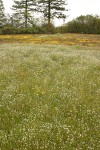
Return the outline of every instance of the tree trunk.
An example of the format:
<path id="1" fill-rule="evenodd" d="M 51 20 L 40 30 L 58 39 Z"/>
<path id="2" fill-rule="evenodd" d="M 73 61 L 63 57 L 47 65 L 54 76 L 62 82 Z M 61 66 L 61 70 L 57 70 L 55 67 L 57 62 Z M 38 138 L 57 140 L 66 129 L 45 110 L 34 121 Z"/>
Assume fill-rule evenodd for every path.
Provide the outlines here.
<path id="1" fill-rule="evenodd" d="M 48 0 L 48 26 L 50 29 L 51 19 L 51 4 L 50 0 Z"/>
<path id="2" fill-rule="evenodd" d="M 27 0 L 25 2 L 25 28 L 27 28 L 27 25 L 28 15 L 27 6 L 28 8 Z"/>

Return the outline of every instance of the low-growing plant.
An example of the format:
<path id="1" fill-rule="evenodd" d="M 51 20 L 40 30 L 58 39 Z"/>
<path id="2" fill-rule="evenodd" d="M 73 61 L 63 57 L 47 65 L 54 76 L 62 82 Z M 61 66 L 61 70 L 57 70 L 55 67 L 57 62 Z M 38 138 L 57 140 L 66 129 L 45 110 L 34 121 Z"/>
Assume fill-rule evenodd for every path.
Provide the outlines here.
<path id="1" fill-rule="evenodd" d="M 100 111 L 100 88 L 99 90 L 100 82 L 100 47 L 95 47 L 79 46 L 49 45 L 45 45 L 41 44 L 35 45 L 26 43 L 26 44 L 18 44 L 0 44 L 0 146 L 1 150 L 100 150 L 100 145 L 99 141 L 100 133 L 99 127 L 100 117 L 99 113 Z M 27 39 L 27 36 L 23 37 Z"/>

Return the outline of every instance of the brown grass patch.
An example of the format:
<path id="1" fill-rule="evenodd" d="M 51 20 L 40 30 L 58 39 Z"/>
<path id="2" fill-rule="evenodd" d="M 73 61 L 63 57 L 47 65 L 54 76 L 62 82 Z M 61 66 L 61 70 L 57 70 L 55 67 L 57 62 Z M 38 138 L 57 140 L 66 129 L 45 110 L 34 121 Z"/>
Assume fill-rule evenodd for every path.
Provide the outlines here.
<path id="1" fill-rule="evenodd" d="M 0 43 L 26 43 L 41 44 L 52 44 L 59 45 L 57 44 L 70 45 L 76 45 L 91 46 L 98 46 L 99 48 L 100 44 L 100 35 L 86 34 L 55 34 L 51 35 L 37 34 L 33 35 L 35 34 L 26 34 L 28 35 L 22 34 L 24 35 L 0 35 Z"/>

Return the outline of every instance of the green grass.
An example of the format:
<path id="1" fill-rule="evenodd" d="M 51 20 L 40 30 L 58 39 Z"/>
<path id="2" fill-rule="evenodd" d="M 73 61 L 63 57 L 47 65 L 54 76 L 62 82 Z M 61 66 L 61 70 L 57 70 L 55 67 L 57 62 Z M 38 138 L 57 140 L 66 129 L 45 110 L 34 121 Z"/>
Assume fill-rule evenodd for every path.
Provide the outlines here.
<path id="1" fill-rule="evenodd" d="M 99 128 L 100 120 L 100 54 L 100 48 L 75 46 L 45 45 L 19 44 L 2 44 L 0 47 L 0 114 L 0 150 L 100 150 L 100 126 Z"/>

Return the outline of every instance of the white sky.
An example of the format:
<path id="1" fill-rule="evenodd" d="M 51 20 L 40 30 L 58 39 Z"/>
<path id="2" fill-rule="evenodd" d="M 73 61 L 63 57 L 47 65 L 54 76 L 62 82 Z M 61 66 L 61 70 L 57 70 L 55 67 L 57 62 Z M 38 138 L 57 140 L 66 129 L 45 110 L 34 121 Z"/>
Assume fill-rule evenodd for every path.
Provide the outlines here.
<path id="1" fill-rule="evenodd" d="M 100 0 L 67 0 L 68 3 L 67 8 L 67 9 L 71 10 L 66 13 L 69 15 L 69 16 L 66 21 L 67 22 L 81 15 L 93 14 L 94 15 L 96 14 L 100 16 Z M 6 12 L 11 14 L 11 10 L 10 9 L 13 3 L 13 0 L 3 0 L 5 8 L 5 10 Z M 56 21 L 56 25 L 61 25 L 59 24 L 64 23 L 60 21 L 62 20 L 58 21 Z"/>

